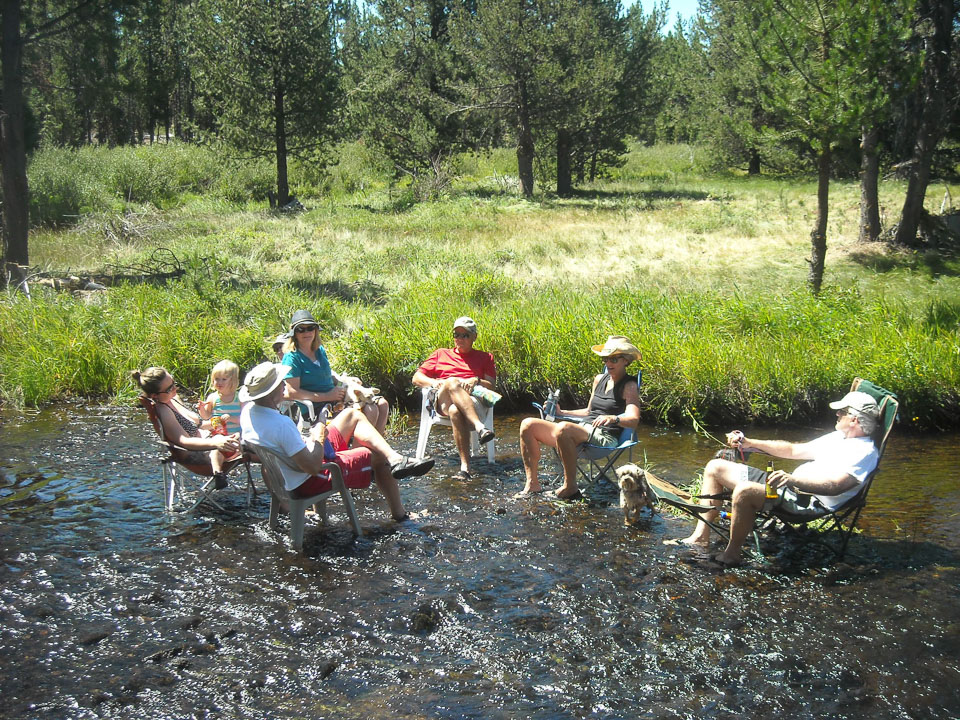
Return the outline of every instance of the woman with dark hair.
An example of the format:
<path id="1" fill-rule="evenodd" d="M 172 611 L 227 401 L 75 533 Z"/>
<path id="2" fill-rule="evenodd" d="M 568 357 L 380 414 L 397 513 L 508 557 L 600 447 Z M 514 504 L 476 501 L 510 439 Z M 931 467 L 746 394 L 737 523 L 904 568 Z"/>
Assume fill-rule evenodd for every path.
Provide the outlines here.
<path id="1" fill-rule="evenodd" d="M 290 338 L 285 342 L 282 364 L 288 367 L 286 399 L 297 400 L 304 417 L 318 417 L 321 406 L 327 403 L 343 403 L 347 392 L 331 369 L 324 347 L 320 344 L 318 323 L 308 310 L 298 310 L 293 315 L 290 326 Z M 389 403 L 383 398 L 378 396 L 362 406 L 363 413 L 380 434 L 384 433 L 389 415 Z M 313 404 L 308 409 L 307 404 Z"/>
<path id="2" fill-rule="evenodd" d="M 158 418 L 166 436 L 165 441 L 190 451 L 189 463 L 204 464 L 208 459 L 212 466 L 216 489 L 227 487 L 227 479 L 223 469 L 224 463 L 240 453 L 240 444 L 238 435 L 212 435 L 209 431 L 209 421 L 205 421 L 179 399 L 176 381 L 163 367 L 150 367 L 143 371 L 135 370 L 131 372 L 131 377 L 143 394 L 154 401 Z"/>

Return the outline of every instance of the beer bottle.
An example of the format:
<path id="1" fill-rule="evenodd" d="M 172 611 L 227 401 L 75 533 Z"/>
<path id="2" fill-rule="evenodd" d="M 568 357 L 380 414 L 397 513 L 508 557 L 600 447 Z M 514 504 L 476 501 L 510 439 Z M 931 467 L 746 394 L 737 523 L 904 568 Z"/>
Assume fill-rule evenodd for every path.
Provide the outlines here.
<path id="1" fill-rule="evenodd" d="M 765 494 L 767 499 L 773 499 L 777 498 L 777 493 L 775 488 L 769 483 L 769 475 L 774 471 L 772 461 L 768 460 L 766 469 L 767 477 L 765 484 Z"/>

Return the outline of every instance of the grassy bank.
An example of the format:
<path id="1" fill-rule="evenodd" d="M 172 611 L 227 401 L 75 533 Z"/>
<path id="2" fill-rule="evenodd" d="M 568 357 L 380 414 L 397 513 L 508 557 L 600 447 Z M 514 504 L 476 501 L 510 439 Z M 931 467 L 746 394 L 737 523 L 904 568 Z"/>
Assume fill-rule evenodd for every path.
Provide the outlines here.
<path id="1" fill-rule="evenodd" d="M 481 324 L 479 346 L 495 352 L 506 401 L 523 410 L 550 385 L 564 387 L 567 402 L 581 401 L 599 364 L 588 348 L 614 332 L 629 335 L 644 353 L 643 414 L 648 421 L 681 422 L 690 413 L 706 422 L 821 420 L 825 401 L 861 374 L 899 392 L 908 424 L 920 428 L 956 428 L 960 401 L 960 262 L 940 254 L 901 253 L 856 243 L 858 189 L 855 183 L 833 183 L 825 292 L 816 300 L 803 287 L 815 204 L 814 182 L 705 176 L 695 148 L 635 149 L 616 176 L 563 201 L 546 195 L 531 203 L 515 196 L 505 155 L 463 159 L 461 182 L 445 200 L 410 206 L 402 188 L 389 188 L 380 180 L 362 182 L 352 165 L 300 183 L 300 189 L 328 188 L 324 196 L 301 195 L 308 212 L 290 216 L 270 212 L 259 202 L 193 187 L 162 201 L 138 202 L 112 195 L 124 207 L 87 212 L 71 227 L 39 230 L 32 238 L 32 260 L 49 270 L 149 269 L 159 247 L 170 251 L 186 274 L 170 284 L 115 287 L 94 302 L 35 291 L 32 301 L 14 294 L 0 300 L 0 394 L 7 403 L 31 405 L 71 394 L 132 397 L 126 371 L 152 364 L 166 364 L 186 386 L 198 391 L 213 363 L 226 356 L 247 368 L 265 355 L 264 338 L 275 334 L 295 307 L 310 307 L 320 320 L 336 367 L 353 370 L 397 399 L 410 398 L 409 378 L 419 361 L 438 345 L 448 345 L 452 318 L 468 312 Z M 894 215 L 904 191 L 898 183 L 885 183 L 881 201 Z"/>

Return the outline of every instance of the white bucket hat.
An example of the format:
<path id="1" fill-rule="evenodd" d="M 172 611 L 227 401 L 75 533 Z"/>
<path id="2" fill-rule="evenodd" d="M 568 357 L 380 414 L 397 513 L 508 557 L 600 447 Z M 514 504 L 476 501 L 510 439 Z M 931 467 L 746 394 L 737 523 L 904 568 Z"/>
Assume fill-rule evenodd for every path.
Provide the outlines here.
<path id="1" fill-rule="evenodd" d="M 278 363 L 265 362 L 257 365 L 246 374 L 244 384 L 239 393 L 239 401 L 244 402 L 256 400 L 268 395 L 285 380 L 287 367 Z"/>

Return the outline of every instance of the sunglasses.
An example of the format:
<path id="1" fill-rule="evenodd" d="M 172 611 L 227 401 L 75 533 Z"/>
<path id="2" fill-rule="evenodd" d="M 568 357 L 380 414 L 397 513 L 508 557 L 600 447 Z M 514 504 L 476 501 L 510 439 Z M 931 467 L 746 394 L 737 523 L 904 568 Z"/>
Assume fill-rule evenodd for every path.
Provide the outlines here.
<path id="1" fill-rule="evenodd" d="M 318 330 L 318 325 L 300 325 L 295 328 L 294 333 L 301 333 L 310 332 Z"/>
<path id="2" fill-rule="evenodd" d="M 172 391 L 176 386 L 176 381 L 172 380 L 170 384 L 166 389 L 162 390 L 159 391 L 158 394 L 166 394 Z"/>
<path id="3" fill-rule="evenodd" d="M 454 332 L 453 337 L 457 339 L 468 339 L 472 337 L 472 335 L 468 333 Z"/>
<path id="4" fill-rule="evenodd" d="M 609 356 L 604 358 L 604 362 L 612 363 L 616 363 L 622 360 L 626 360 L 625 356 L 621 356 Z"/>

